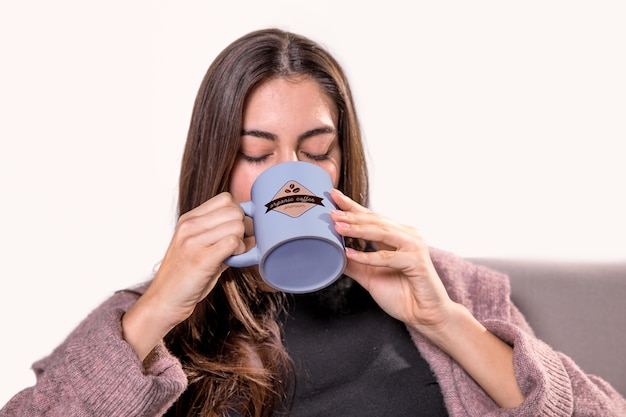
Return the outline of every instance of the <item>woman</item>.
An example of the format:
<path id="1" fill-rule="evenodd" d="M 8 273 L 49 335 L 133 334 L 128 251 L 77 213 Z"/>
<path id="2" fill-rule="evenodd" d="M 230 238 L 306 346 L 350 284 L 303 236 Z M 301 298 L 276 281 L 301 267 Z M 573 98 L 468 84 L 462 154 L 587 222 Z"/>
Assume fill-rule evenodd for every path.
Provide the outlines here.
<path id="1" fill-rule="evenodd" d="M 51 355 L 34 364 L 38 384 L 19 393 L 0 412 L 0 416 L 30 415 L 140 416 L 303 415 L 518 415 L 522 416 L 617 415 L 625 413 L 626 401 L 604 381 L 584 374 L 571 360 L 537 340 L 518 310 L 510 303 L 507 277 L 429 247 L 412 228 L 401 225 L 368 210 L 368 183 L 360 132 L 349 86 L 340 66 L 323 48 L 303 37 L 273 29 L 249 33 L 228 46 L 210 66 L 197 95 L 182 163 L 179 200 L 180 220 L 154 279 L 138 288 L 118 292 L 92 313 Z M 293 159 L 317 164 L 329 173 L 337 189 L 331 194 L 338 208 L 331 214 L 337 231 L 346 238 L 348 263 L 344 277 L 328 288 L 310 295 L 284 295 L 264 285 L 255 268 L 227 268 L 222 261 L 254 244 L 250 220 L 244 216 L 237 202 L 248 201 L 251 183 L 266 168 Z"/>

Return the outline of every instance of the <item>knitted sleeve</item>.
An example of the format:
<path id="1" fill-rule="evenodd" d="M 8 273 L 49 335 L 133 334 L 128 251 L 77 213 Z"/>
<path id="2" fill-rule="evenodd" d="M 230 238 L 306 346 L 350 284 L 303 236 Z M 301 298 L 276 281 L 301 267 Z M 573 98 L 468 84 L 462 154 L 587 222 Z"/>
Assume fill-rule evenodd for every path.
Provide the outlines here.
<path id="1" fill-rule="evenodd" d="M 142 363 L 128 344 L 122 339 L 121 317 L 138 295 L 122 291 L 113 296 L 90 314 L 52 354 L 32 365 L 37 378 L 35 385 L 16 394 L 0 411 L 0 417 L 40 416 L 53 417 L 78 416 L 82 417 L 139 416 L 161 416 L 186 388 L 187 380 L 177 359 L 172 356 L 162 344 L 156 347 L 147 359 Z"/>
<path id="2" fill-rule="evenodd" d="M 514 348 L 514 367 L 518 382 L 526 400 L 518 407 L 513 409 L 501 409 L 490 398 L 456 362 L 420 335 L 410 330 L 416 344 L 438 378 L 450 416 L 592 416 L 626 416 L 626 401 L 610 384 L 595 376 L 586 374 L 567 356 L 554 350 L 536 337 L 522 314 L 510 300 L 510 290 L 508 276 L 439 251 L 432 251 L 433 261 L 452 298 L 466 306 L 487 329 Z"/>

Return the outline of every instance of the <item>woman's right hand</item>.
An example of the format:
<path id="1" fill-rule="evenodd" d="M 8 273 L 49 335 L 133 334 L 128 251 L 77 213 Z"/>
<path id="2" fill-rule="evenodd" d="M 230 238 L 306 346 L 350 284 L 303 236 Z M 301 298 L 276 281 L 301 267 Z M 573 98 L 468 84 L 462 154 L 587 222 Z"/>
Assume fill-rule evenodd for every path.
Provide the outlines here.
<path id="1" fill-rule="evenodd" d="M 210 293 L 222 273 L 227 267 L 223 262 L 228 256 L 245 251 L 244 234 L 244 214 L 241 208 L 229 193 L 221 193 L 180 217 L 170 244 L 155 276 L 147 290 L 126 313 L 122 320 L 123 335 L 142 361 L 163 337 L 175 326 L 190 316 L 196 305 Z"/>

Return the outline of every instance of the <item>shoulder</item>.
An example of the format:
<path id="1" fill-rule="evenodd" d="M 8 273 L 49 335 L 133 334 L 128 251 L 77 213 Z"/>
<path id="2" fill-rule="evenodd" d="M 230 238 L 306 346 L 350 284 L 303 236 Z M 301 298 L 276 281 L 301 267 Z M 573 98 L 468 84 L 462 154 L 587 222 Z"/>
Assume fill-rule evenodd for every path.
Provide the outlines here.
<path id="1" fill-rule="evenodd" d="M 473 262 L 447 251 L 436 248 L 430 248 L 431 259 L 443 283 L 452 299 L 466 306 L 478 319 L 491 318 L 506 318 L 510 309 L 502 307 L 510 305 L 510 284 L 508 276 L 503 273 Z"/>

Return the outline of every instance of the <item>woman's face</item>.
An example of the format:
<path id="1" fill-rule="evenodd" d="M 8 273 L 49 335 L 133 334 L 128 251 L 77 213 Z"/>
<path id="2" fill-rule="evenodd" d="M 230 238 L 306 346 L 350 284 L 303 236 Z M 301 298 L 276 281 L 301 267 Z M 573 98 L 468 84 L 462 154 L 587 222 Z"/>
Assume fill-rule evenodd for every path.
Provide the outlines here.
<path id="1" fill-rule="evenodd" d="M 237 201 L 242 202 L 249 201 L 251 186 L 259 174 L 270 167 L 283 162 L 294 161 L 304 161 L 313 163 L 323 168 L 330 176 L 335 187 L 337 186 L 341 169 L 341 153 L 337 129 L 338 117 L 336 106 L 313 79 L 304 77 L 295 79 L 277 78 L 265 82 L 255 89 L 248 98 L 244 108 L 242 140 L 236 162 L 231 173 L 230 192 Z"/>

